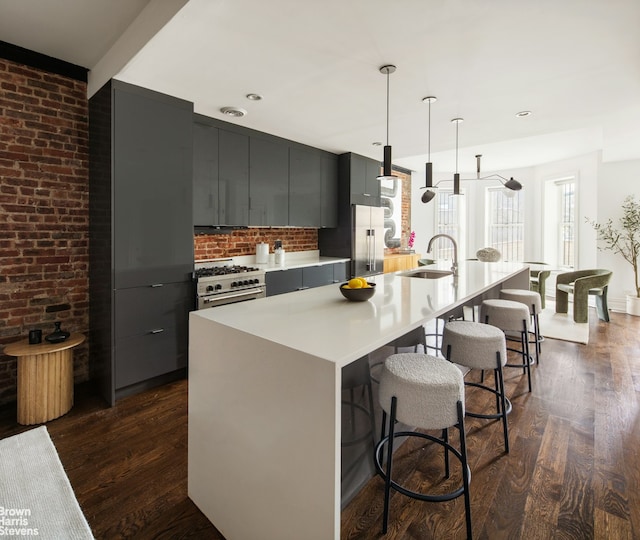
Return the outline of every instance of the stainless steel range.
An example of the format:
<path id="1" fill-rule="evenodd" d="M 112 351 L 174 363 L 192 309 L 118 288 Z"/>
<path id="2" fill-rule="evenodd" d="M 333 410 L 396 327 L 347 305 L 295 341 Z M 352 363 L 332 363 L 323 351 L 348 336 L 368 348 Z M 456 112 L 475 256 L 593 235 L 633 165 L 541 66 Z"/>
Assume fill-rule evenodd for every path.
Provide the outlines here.
<path id="1" fill-rule="evenodd" d="M 198 309 L 202 309 L 227 304 L 266 297 L 265 270 L 254 267 L 235 265 L 214 264 L 210 265 L 198 265 L 195 271 L 197 302 Z"/>

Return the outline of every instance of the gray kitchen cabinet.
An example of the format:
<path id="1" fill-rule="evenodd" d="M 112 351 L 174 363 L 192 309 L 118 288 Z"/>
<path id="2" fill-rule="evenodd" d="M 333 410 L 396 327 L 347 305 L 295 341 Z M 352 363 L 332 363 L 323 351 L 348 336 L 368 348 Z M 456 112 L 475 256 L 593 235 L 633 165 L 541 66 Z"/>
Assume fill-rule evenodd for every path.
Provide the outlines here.
<path id="1" fill-rule="evenodd" d="M 148 381 L 155 377 L 161 377 L 177 369 L 187 367 L 187 347 L 176 347 L 176 343 L 185 342 L 188 338 L 187 333 L 179 333 L 177 328 L 169 328 L 160 333 L 129 336 L 118 340 L 118 361 L 114 382 L 116 389 L 127 389 L 122 395 L 130 394 L 134 385 L 139 385 L 141 381 Z"/>
<path id="2" fill-rule="evenodd" d="M 345 281 L 348 270 L 348 262 L 326 264 L 309 266 L 285 270 L 271 271 L 266 273 L 265 279 L 267 296 L 271 296 L 311 288 L 322 286 Z"/>
<path id="3" fill-rule="evenodd" d="M 341 158 L 348 162 L 347 168 L 348 172 L 350 189 L 350 200 L 351 204 L 359 204 L 371 206 L 380 206 L 380 182 L 377 178 L 381 173 L 381 167 L 379 162 L 353 153 L 342 155 Z"/>
<path id="4" fill-rule="evenodd" d="M 321 255 L 329 257 L 352 258 L 352 205 L 360 205 L 376 207 L 381 206 L 380 183 L 377 177 L 380 173 L 380 165 L 377 161 L 352 153 L 346 153 L 338 156 L 338 179 L 337 226 L 330 228 L 321 228 L 318 232 L 318 245 Z"/>
<path id="5" fill-rule="evenodd" d="M 338 183 L 339 179 L 338 170 L 338 156 L 327 152 L 323 152 L 321 162 L 321 193 L 320 198 L 321 204 L 320 208 L 321 212 L 320 227 L 325 228 L 332 228 L 337 226 L 338 222 Z"/>
<path id="6" fill-rule="evenodd" d="M 219 223 L 212 223 L 212 225 L 220 225 L 245 226 L 249 224 L 249 136 L 240 132 L 223 129 L 219 129 L 218 154 L 219 169 L 218 182 L 219 210 Z"/>
<path id="7" fill-rule="evenodd" d="M 89 101 L 90 127 L 90 299 L 91 378 L 97 381 L 106 400 L 113 405 L 116 398 L 186 375 L 188 312 L 194 304 L 192 279 L 193 265 L 193 173 L 193 104 L 118 81 L 109 81 Z"/>
<path id="8" fill-rule="evenodd" d="M 194 127 L 193 180 L 193 204 L 194 226 L 270 226 L 333 227 L 337 226 L 338 178 L 338 157 L 334 154 L 205 116 L 196 114 L 193 118 Z"/>
<path id="9" fill-rule="evenodd" d="M 217 225 L 221 223 L 219 215 L 218 176 L 219 165 L 218 160 L 218 128 L 207 124 L 195 121 L 193 125 L 193 225 L 201 226 Z"/>
<path id="10" fill-rule="evenodd" d="M 269 271 L 265 276 L 266 292 L 267 296 L 271 296 L 296 291 L 302 289 L 302 268 L 294 268 L 296 269 Z"/>
<path id="11" fill-rule="evenodd" d="M 290 173 L 289 181 L 290 197 L 289 202 L 290 206 L 289 219 L 289 225 L 302 227 L 311 226 L 320 226 L 321 222 L 322 190 L 322 157 L 321 153 L 308 148 L 292 146 L 289 153 Z"/>
<path id="12" fill-rule="evenodd" d="M 303 268 L 303 279 L 302 288 L 311 288 L 326 285 L 333 283 L 333 266 L 328 264 L 326 265 L 321 265 L 306 267 Z"/>
<path id="13" fill-rule="evenodd" d="M 285 226 L 289 224 L 289 145 L 274 137 L 253 135 L 250 137 L 249 152 L 249 218 L 248 225 L 253 226 Z"/>
<path id="14" fill-rule="evenodd" d="M 290 166 L 289 187 L 290 194 L 289 205 L 289 225 L 305 227 L 336 227 L 337 220 L 338 158 L 333 154 L 306 147 L 291 145 L 289 159 Z"/>
<path id="15" fill-rule="evenodd" d="M 341 283 L 347 281 L 348 277 L 350 273 L 350 262 L 339 262 L 341 263 L 336 263 L 332 265 L 333 269 L 333 283 Z"/>
<path id="16" fill-rule="evenodd" d="M 193 287 L 191 282 L 161 284 L 124 289 L 115 290 L 116 314 L 114 324 L 115 340 L 130 336 L 149 334 L 158 334 L 168 329 L 177 328 L 183 333 L 187 331 L 189 311 L 193 309 Z"/>
<path id="17" fill-rule="evenodd" d="M 220 225 L 239 226 L 247 226 L 249 221 L 249 135 L 223 123 L 201 115 L 194 115 L 193 126 L 193 226 L 216 226 Z"/>
<path id="18" fill-rule="evenodd" d="M 152 283 L 161 283 L 189 280 L 193 269 L 193 234 L 190 226 L 192 219 L 192 125 L 187 102 L 174 101 L 166 96 L 158 97 L 135 91 L 121 85 L 115 85 L 113 99 L 113 124 L 116 132 L 112 142 L 113 158 L 113 192 L 114 196 L 112 229 L 113 233 L 113 265 L 115 273 L 115 288 L 142 286 Z"/>

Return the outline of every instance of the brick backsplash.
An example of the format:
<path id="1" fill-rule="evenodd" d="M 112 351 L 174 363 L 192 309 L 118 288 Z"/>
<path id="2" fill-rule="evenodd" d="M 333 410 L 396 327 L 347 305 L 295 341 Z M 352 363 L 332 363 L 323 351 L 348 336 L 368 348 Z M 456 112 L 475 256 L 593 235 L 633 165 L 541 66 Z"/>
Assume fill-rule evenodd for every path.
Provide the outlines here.
<path id="1" fill-rule="evenodd" d="M 88 103 L 86 95 L 86 83 L 22 65 L 0 58 L 0 347 L 26 337 L 29 329 L 40 327 L 45 335 L 53 331 L 55 321 L 61 321 L 63 330 L 88 334 Z M 0 354 L 0 404 L 16 399 L 16 359 Z M 88 379 L 88 347 L 86 343 L 74 350 L 76 383 Z"/>
<path id="2" fill-rule="evenodd" d="M 302 228 L 250 228 L 235 230 L 231 234 L 199 235 L 194 236 L 194 252 L 196 261 L 218 258 L 251 255 L 255 254 L 256 243 L 265 242 L 269 244 L 271 253 L 273 253 L 275 240 L 281 240 L 285 252 L 292 252 L 312 250 L 318 250 L 318 235 L 316 229 Z"/>

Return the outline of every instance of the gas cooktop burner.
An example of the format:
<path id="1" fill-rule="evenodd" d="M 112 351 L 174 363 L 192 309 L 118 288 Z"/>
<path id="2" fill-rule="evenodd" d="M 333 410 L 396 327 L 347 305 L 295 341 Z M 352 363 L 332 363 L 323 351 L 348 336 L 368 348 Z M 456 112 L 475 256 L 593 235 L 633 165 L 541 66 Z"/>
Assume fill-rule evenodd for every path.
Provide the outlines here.
<path id="1" fill-rule="evenodd" d="M 256 271 L 260 270 L 257 268 L 244 266 L 234 265 L 232 266 L 224 266 L 212 267 L 200 268 L 195 271 L 196 277 L 204 277 L 234 274 Z"/>

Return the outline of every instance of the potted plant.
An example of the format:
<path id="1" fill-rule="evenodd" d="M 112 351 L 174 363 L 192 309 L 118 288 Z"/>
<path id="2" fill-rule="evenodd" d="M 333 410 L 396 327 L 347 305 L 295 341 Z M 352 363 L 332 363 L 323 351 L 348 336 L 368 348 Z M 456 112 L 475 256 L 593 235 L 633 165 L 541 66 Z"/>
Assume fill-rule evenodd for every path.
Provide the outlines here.
<path id="1" fill-rule="evenodd" d="M 640 284 L 638 268 L 638 261 L 640 254 L 640 202 L 636 201 L 634 195 L 628 195 L 622 205 L 622 216 L 619 220 L 619 226 L 615 226 L 610 218 L 606 223 L 597 223 L 588 219 L 586 220 L 595 228 L 599 240 L 603 242 L 605 247 L 601 248 L 621 255 L 632 266 L 634 274 L 634 294 L 627 295 L 627 313 L 640 316 Z"/>

